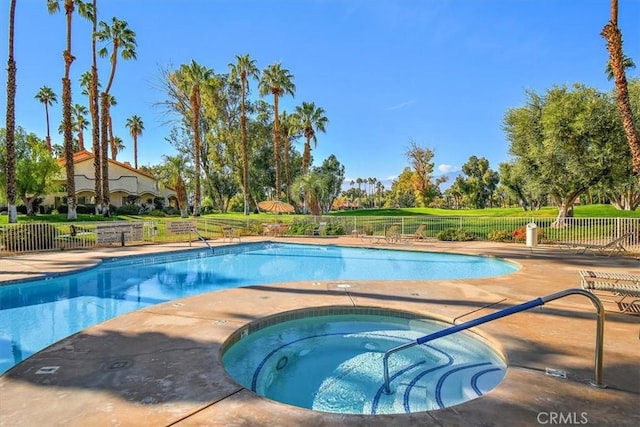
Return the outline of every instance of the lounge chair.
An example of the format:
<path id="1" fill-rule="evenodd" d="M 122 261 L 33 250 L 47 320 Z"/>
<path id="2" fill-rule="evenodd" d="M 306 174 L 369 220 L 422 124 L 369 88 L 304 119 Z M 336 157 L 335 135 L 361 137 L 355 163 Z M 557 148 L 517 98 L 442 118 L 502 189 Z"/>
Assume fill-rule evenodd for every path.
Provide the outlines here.
<path id="1" fill-rule="evenodd" d="M 327 223 L 325 222 L 321 222 L 316 226 L 315 226 L 312 232 L 312 235 L 315 236 L 319 236 L 323 233 L 322 232 L 326 227 Z"/>
<path id="2" fill-rule="evenodd" d="M 580 270 L 581 282 L 581 287 L 599 296 L 601 300 L 616 303 L 622 312 L 640 312 L 640 280 L 640 275 L 623 273 L 614 273 L 585 270 Z"/>
<path id="3" fill-rule="evenodd" d="M 402 239 L 405 240 L 411 240 L 416 241 L 421 240 L 425 240 L 426 238 L 425 232 L 427 225 L 426 223 L 422 223 L 415 231 L 413 234 L 406 234 L 402 235 Z"/>
<path id="4" fill-rule="evenodd" d="M 399 232 L 399 224 L 393 224 L 386 230 L 385 235 L 385 241 L 388 243 L 395 243 L 401 240 L 401 236 Z"/>
<path id="5" fill-rule="evenodd" d="M 562 245 L 570 248 L 576 250 L 576 254 L 585 254 L 587 251 L 594 255 L 598 254 L 610 256 L 619 254 L 626 251 L 626 250 L 623 244 L 634 232 L 629 232 L 605 244 L 594 244 L 572 243 L 563 243 Z"/>
<path id="6" fill-rule="evenodd" d="M 241 240 L 240 234 L 239 230 L 232 228 L 234 227 L 228 226 L 223 226 L 222 229 L 223 238 L 223 242 L 227 241 L 232 242 L 234 238 L 235 240 L 236 238 L 239 243 Z"/>

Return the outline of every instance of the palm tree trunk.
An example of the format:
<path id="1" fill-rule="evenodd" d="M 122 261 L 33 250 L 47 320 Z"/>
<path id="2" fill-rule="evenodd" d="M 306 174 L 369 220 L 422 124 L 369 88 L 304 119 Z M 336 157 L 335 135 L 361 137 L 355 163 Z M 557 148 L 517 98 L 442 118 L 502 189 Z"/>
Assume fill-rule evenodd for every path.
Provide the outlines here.
<path id="1" fill-rule="evenodd" d="M 616 88 L 618 108 L 622 123 L 632 156 L 632 160 L 633 168 L 636 174 L 640 175 L 640 136 L 636 127 L 629 97 L 627 82 L 624 66 L 624 57 L 622 47 L 622 35 L 617 25 L 618 19 L 618 0 L 611 0 L 611 21 L 606 24 L 601 34 L 607 42 L 607 49 L 609 53 Z"/>
<path id="2" fill-rule="evenodd" d="M 8 215 L 8 223 L 17 223 L 16 193 L 15 160 L 15 108 L 16 86 L 16 66 L 13 54 L 15 13 L 16 0 L 11 0 L 9 18 L 9 34 L 7 92 L 6 136 L 6 163 Z"/>
<path id="3" fill-rule="evenodd" d="M 111 146 L 112 153 L 112 159 L 115 160 L 115 156 L 113 156 L 114 153 L 117 153 L 117 149 L 113 133 L 112 119 L 110 115 L 110 110 L 107 118 L 108 130 L 108 137 L 110 148 Z"/>
<path id="4" fill-rule="evenodd" d="M 101 162 L 100 131 L 98 87 L 97 55 L 95 34 L 97 30 L 97 0 L 93 0 L 92 41 L 92 66 L 91 70 L 92 76 L 89 92 L 90 111 L 92 124 L 92 150 L 94 157 L 93 165 L 94 167 L 94 182 L 95 204 L 95 213 L 98 214 L 102 213 L 102 204 L 103 200 L 102 193 Z"/>
<path id="5" fill-rule="evenodd" d="M 78 131 L 78 147 L 80 151 L 84 151 L 85 150 L 84 143 L 84 138 L 83 131 L 84 130 L 80 129 Z"/>
<path id="6" fill-rule="evenodd" d="M 284 156 L 285 177 L 286 183 L 286 198 L 288 203 L 291 203 L 291 186 L 290 163 L 290 140 L 289 136 L 287 136 L 283 146 Z"/>
<path id="7" fill-rule="evenodd" d="M 110 216 L 109 209 L 110 199 L 109 182 L 108 159 L 108 129 L 109 107 L 108 93 L 102 91 L 101 96 L 101 127 L 100 131 L 101 135 L 101 151 L 102 201 L 102 212 L 105 217 Z"/>
<path id="8" fill-rule="evenodd" d="M 137 139 L 137 134 L 134 134 L 133 140 L 134 146 L 134 165 L 135 169 L 138 169 L 138 158 Z"/>
<path id="9" fill-rule="evenodd" d="M 65 8 L 67 28 L 67 45 L 66 49 L 63 53 L 65 64 L 65 74 L 62 80 L 63 92 L 63 122 L 64 148 L 66 164 L 67 198 L 67 206 L 68 210 L 67 215 L 67 220 L 73 220 L 77 219 L 75 197 L 75 175 L 73 154 L 73 140 L 71 110 L 72 100 L 70 74 L 70 68 L 74 59 L 71 48 L 72 19 L 74 8 L 74 3 L 70 0 L 65 0 Z"/>
<path id="10" fill-rule="evenodd" d="M 311 150 L 310 145 L 310 137 L 307 137 L 306 140 L 304 147 L 303 157 L 302 162 L 302 170 L 303 174 L 307 174 L 310 162 L 310 155 Z"/>
<path id="11" fill-rule="evenodd" d="M 45 105 L 46 125 L 46 133 L 47 131 L 46 140 L 47 147 L 50 153 L 51 151 L 52 153 L 52 148 L 50 134 L 50 124 L 48 108 L 48 101 L 47 101 L 43 104 Z"/>
<path id="12" fill-rule="evenodd" d="M 62 78 L 63 92 L 63 121 L 64 143 L 64 148 L 66 165 L 67 205 L 68 210 L 67 217 L 68 220 L 75 220 L 77 217 L 75 199 L 75 174 L 73 153 L 73 140 L 70 105 L 71 103 L 71 83 L 69 78 Z"/>
<path id="13" fill-rule="evenodd" d="M 248 208 L 248 149 L 247 136 L 246 121 L 245 100 L 246 82 L 246 78 L 243 74 L 241 81 L 242 81 L 242 93 L 241 116 L 242 147 L 242 178 L 243 196 L 244 204 L 243 209 L 244 215 L 249 215 Z"/>
<path id="14" fill-rule="evenodd" d="M 280 170 L 279 166 L 280 162 L 280 154 L 279 131 L 279 117 L 278 104 L 279 98 L 277 94 L 274 94 L 274 146 L 275 180 L 275 199 L 279 201 L 280 195 Z"/>
<path id="15" fill-rule="evenodd" d="M 199 89 L 196 85 L 191 96 L 191 100 L 193 115 L 194 145 L 194 149 L 195 177 L 194 182 L 195 186 L 194 193 L 194 203 L 193 216 L 200 216 L 199 208 L 201 195 L 200 192 L 200 146 L 201 146 L 199 125 L 200 115 L 200 98 Z"/>

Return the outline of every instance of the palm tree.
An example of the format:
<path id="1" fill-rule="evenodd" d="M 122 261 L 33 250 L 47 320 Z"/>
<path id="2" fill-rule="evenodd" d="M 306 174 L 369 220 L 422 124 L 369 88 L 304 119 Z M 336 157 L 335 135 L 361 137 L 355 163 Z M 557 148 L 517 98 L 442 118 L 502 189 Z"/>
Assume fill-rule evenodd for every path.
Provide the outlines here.
<path id="1" fill-rule="evenodd" d="M 111 145 L 110 143 L 111 153 L 111 157 L 113 160 L 117 160 L 117 154 L 124 150 L 125 146 L 122 139 L 121 138 L 116 136 L 111 139 Z"/>
<path id="2" fill-rule="evenodd" d="M 16 183 L 15 152 L 15 108 L 16 86 L 16 66 L 13 54 L 15 13 L 16 0 L 11 0 L 9 16 L 9 37 L 8 58 L 7 97 L 6 130 L 6 168 L 8 215 L 8 223 L 17 223 L 16 193 L 17 193 Z"/>
<path id="3" fill-rule="evenodd" d="M 302 169 L 304 174 L 306 174 L 310 165 L 311 157 L 311 140 L 314 140 L 314 147 L 317 146 L 317 141 L 316 132 L 326 132 L 326 126 L 329 120 L 324 116 L 325 112 L 324 109 L 315 106 L 314 102 L 303 102 L 301 106 L 296 106 L 296 113 L 300 117 L 303 133 L 306 139 L 303 156 Z"/>
<path id="4" fill-rule="evenodd" d="M 80 151 L 85 151 L 84 142 L 84 138 L 83 133 L 89 124 L 89 122 L 86 117 L 88 113 L 88 109 L 84 105 L 80 104 L 75 104 L 73 108 L 74 121 L 73 125 L 74 129 L 77 133 L 78 147 Z"/>
<path id="5" fill-rule="evenodd" d="M 248 179 L 249 173 L 248 150 L 247 136 L 246 115 L 245 103 L 246 95 L 249 90 L 249 85 L 248 78 L 250 77 L 257 80 L 259 77 L 259 71 L 254 60 L 249 58 L 249 53 L 245 55 L 236 55 L 236 64 L 229 64 L 230 70 L 230 77 L 231 81 L 235 81 L 240 80 L 242 88 L 241 115 L 242 160 L 242 181 L 244 204 L 244 214 L 249 215 L 248 196 Z"/>
<path id="6" fill-rule="evenodd" d="M 72 17 L 77 5 L 78 13 L 83 17 L 89 17 L 92 12 L 92 6 L 80 0 L 47 0 L 47 5 L 49 13 L 59 13 L 61 1 L 64 1 L 64 7 L 66 19 L 66 48 L 63 52 L 63 56 L 65 64 L 65 72 L 62 81 L 62 104 L 63 110 L 62 119 L 64 134 L 64 148 L 66 167 L 67 207 L 68 208 L 67 219 L 73 220 L 77 219 L 75 193 L 75 175 L 73 153 L 74 155 L 73 142 L 72 109 L 72 101 L 70 71 L 71 65 L 75 58 L 72 54 L 71 48 L 72 32 Z"/>
<path id="7" fill-rule="evenodd" d="M 167 182 L 171 186 L 175 189 L 179 209 L 182 217 L 188 217 L 188 206 L 186 186 L 183 176 L 184 171 L 188 170 L 188 162 L 186 157 L 182 155 L 172 156 L 163 155 L 163 159 L 165 163 L 162 167 L 160 171 L 161 178 Z"/>
<path id="8" fill-rule="evenodd" d="M 300 117 L 294 113 L 290 115 L 284 110 L 280 115 L 279 123 L 280 123 L 281 136 L 284 142 L 283 146 L 284 156 L 285 177 L 287 202 L 291 204 L 291 188 L 292 186 L 290 168 L 290 160 L 291 144 L 299 135 L 301 131 Z"/>
<path id="9" fill-rule="evenodd" d="M 193 59 L 189 65 L 182 65 L 180 71 L 185 78 L 185 82 L 189 87 L 189 102 L 190 104 L 194 142 L 194 205 L 193 216 L 199 216 L 201 195 L 200 186 L 200 161 L 201 139 L 200 119 L 201 115 L 201 100 L 200 91 L 201 87 L 209 82 L 213 76 L 213 70 L 197 64 Z"/>
<path id="10" fill-rule="evenodd" d="M 613 74 L 616 88 L 618 108 L 622 123 L 632 156 L 632 162 L 635 173 L 640 175 L 640 134 L 635 122 L 631 105 L 629 98 L 627 81 L 625 71 L 625 57 L 622 47 L 623 44 L 621 31 L 618 27 L 618 0 L 611 0 L 611 18 L 600 33 L 607 42 L 607 49 L 609 53 L 609 60 Z"/>
<path id="11" fill-rule="evenodd" d="M 95 214 L 102 214 L 102 198 L 101 165 L 100 132 L 99 115 L 98 111 L 99 105 L 97 93 L 100 85 L 97 81 L 97 68 L 95 65 L 96 58 L 95 41 L 95 37 L 92 36 L 92 42 L 94 66 L 92 66 L 92 71 L 88 71 L 82 74 L 80 80 L 80 84 L 83 89 L 82 94 L 88 96 L 89 110 L 91 115 L 92 133 L 92 152 L 94 156 L 94 182 L 95 204 Z M 97 24 L 95 12 L 92 17 L 92 21 L 94 28 L 94 33 Z M 97 84 L 94 91 L 94 77 Z M 95 9 L 95 0 L 94 1 L 94 11 Z"/>
<path id="12" fill-rule="evenodd" d="M 113 150 L 117 151 L 115 147 L 116 145 L 115 138 L 113 132 L 113 125 L 111 113 L 111 107 L 117 105 L 117 101 L 115 97 L 111 94 L 107 95 L 109 109 L 108 110 L 108 116 L 106 117 L 108 134 L 107 138 L 109 146 L 110 147 L 113 155 Z"/>
<path id="13" fill-rule="evenodd" d="M 35 96 L 36 99 L 43 104 L 45 108 L 46 122 L 46 142 L 49 152 L 53 151 L 51 147 L 50 128 L 49 113 L 48 109 L 53 103 L 57 103 L 57 97 L 51 88 L 47 86 L 42 86 L 38 92 Z"/>
<path id="14" fill-rule="evenodd" d="M 293 96 L 295 91 L 295 86 L 293 82 L 293 75 L 286 69 L 282 68 L 280 63 L 269 65 L 262 73 L 261 79 L 259 83 L 260 95 L 265 96 L 270 93 L 274 96 L 274 124 L 273 128 L 274 144 L 275 182 L 275 197 L 279 200 L 280 192 L 280 172 L 279 165 L 280 161 L 279 126 L 279 113 L 278 109 L 279 103 L 279 98 L 284 95 L 289 94 Z"/>
<path id="15" fill-rule="evenodd" d="M 628 69 L 632 69 L 636 68 L 636 66 L 633 60 L 625 54 L 623 54 L 624 58 L 623 59 L 623 66 L 625 70 Z M 605 70 L 606 75 L 608 80 L 613 80 L 614 78 L 614 74 L 610 59 L 607 63 Z"/>
<path id="16" fill-rule="evenodd" d="M 310 173 L 298 177 L 293 185 L 294 193 L 299 195 L 302 200 L 304 200 L 304 204 L 309 210 L 312 215 L 317 216 L 322 214 L 322 201 L 326 192 L 327 186 L 324 178 L 320 175 L 316 173 Z"/>
<path id="17" fill-rule="evenodd" d="M 108 134 L 109 112 L 110 102 L 109 97 L 110 91 L 114 78 L 117 65 L 118 52 L 123 60 L 136 59 L 136 36 L 135 32 L 128 28 L 126 21 L 121 21 L 113 16 L 111 27 L 102 20 L 99 24 L 100 29 L 95 33 L 95 37 L 98 41 L 112 45 L 110 56 L 111 69 L 108 81 L 105 89 L 101 94 L 101 110 L 100 114 L 102 117 L 100 129 L 102 196 L 103 214 L 109 217 L 109 204 L 110 200 L 109 185 L 108 158 Z M 102 57 L 109 55 L 109 51 L 106 45 L 97 52 Z M 93 87 L 96 88 L 97 84 L 96 78 L 94 78 Z"/>
<path id="18" fill-rule="evenodd" d="M 131 116 L 133 117 L 128 118 L 126 122 L 126 126 L 129 130 L 133 140 L 134 156 L 134 167 L 138 170 L 138 161 L 137 140 L 138 136 L 142 135 L 144 129 L 144 125 L 142 119 L 136 115 Z"/>

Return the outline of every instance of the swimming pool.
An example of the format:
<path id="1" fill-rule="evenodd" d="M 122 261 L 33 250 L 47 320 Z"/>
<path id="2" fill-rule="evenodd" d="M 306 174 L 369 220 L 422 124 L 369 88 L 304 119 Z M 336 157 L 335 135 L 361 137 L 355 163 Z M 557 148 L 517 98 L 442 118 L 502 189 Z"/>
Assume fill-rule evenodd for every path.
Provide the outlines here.
<path id="1" fill-rule="evenodd" d="M 357 280 L 416 280 L 487 277 L 512 273 L 519 268 L 514 264 L 496 258 L 425 252 L 271 243 L 243 244 L 216 248 L 213 256 L 210 250 L 196 250 L 159 255 L 108 260 L 95 268 L 71 274 L 0 286 L 0 373 L 4 372 L 27 357 L 55 342 L 88 327 L 129 312 L 151 305 L 198 294 L 236 287 L 291 281 Z"/>
<path id="2" fill-rule="evenodd" d="M 257 321 L 236 331 L 224 344 L 222 361 L 226 370 L 239 384 L 260 395 L 279 402 L 319 411 L 349 414 L 393 414 L 419 412 L 453 406 L 481 396 L 498 385 L 506 373 L 506 364 L 503 356 L 475 334 L 466 331 L 407 349 L 391 357 L 393 374 L 389 393 L 384 393 L 383 356 L 389 349 L 451 326 L 446 323 L 407 312 L 369 307 L 334 307 L 311 308 L 283 313 Z"/>

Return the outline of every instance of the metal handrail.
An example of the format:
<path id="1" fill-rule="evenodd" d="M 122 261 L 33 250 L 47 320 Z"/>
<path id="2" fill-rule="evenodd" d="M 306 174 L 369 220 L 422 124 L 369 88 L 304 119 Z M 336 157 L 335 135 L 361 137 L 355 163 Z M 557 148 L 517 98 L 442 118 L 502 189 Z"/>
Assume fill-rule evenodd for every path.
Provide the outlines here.
<path id="1" fill-rule="evenodd" d="M 191 228 L 193 229 L 192 230 L 198 237 L 198 239 L 202 241 L 208 246 L 212 253 L 214 253 L 214 249 L 204 237 L 204 236 L 201 235 L 195 226 Z"/>
<path id="2" fill-rule="evenodd" d="M 389 349 L 384 355 L 383 359 L 384 375 L 384 391 L 387 395 L 391 393 L 390 386 L 388 360 L 390 355 L 402 350 L 434 340 L 466 329 L 539 306 L 551 301 L 570 295 L 579 294 L 588 297 L 597 310 L 597 329 L 596 333 L 595 366 L 594 380 L 589 383 L 594 386 L 600 388 L 605 388 L 606 386 L 602 381 L 603 357 L 604 313 L 604 308 L 600 300 L 594 294 L 582 289 L 568 289 L 544 297 L 540 297 L 530 301 L 504 309 L 498 312 L 494 313 L 418 338 L 414 341 Z"/>

